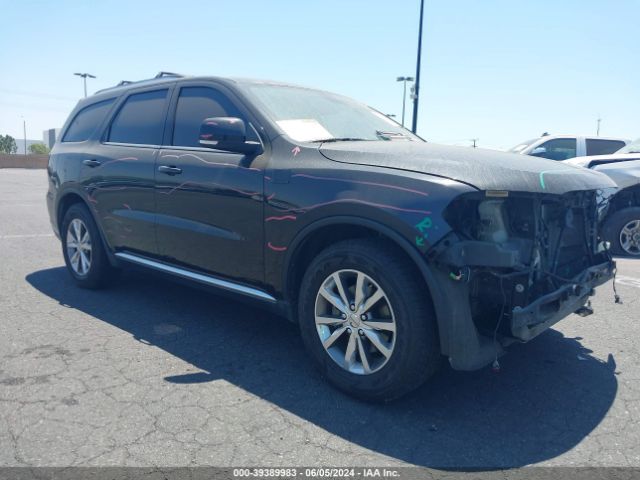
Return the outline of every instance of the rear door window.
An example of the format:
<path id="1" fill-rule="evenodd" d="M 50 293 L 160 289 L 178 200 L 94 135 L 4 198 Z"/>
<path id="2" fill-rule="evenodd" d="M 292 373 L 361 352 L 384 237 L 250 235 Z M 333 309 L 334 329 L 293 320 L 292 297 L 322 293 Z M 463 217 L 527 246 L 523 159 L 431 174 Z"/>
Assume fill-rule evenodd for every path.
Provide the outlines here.
<path id="1" fill-rule="evenodd" d="M 128 97 L 111 124 L 107 138 L 109 142 L 130 144 L 153 145 L 160 145 L 162 141 L 165 107 L 168 90 L 164 89 L 134 94 Z"/>
<path id="2" fill-rule="evenodd" d="M 597 155 L 606 155 L 611 154 L 616 152 L 625 146 L 625 143 L 622 141 L 611 140 L 597 139 L 586 139 L 586 143 L 587 153 L 588 156 Z"/>
<path id="3" fill-rule="evenodd" d="M 533 149 L 530 155 L 555 160 L 564 160 L 576 157 L 576 145 L 577 143 L 575 138 L 557 138 L 545 142 Z"/>
<path id="4" fill-rule="evenodd" d="M 109 99 L 88 106 L 81 110 L 75 117 L 69 126 L 63 137 L 62 142 L 80 142 L 88 140 L 102 122 L 115 99 Z"/>

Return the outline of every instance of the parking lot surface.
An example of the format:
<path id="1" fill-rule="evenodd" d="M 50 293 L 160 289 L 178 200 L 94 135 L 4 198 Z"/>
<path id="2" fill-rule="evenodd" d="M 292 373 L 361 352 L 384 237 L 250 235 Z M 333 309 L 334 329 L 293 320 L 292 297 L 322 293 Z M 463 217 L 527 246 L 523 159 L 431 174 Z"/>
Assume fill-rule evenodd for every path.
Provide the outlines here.
<path id="1" fill-rule="evenodd" d="M 308 360 L 294 324 L 244 304 L 146 274 L 128 272 L 109 290 L 91 291 L 76 289 L 64 267 L 59 241 L 52 235 L 45 207 L 46 171 L 0 168 L 0 466 L 124 465 L 129 466 L 382 466 L 415 465 L 438 468 L 495 468 L 536 464 L 571 466 L 640 466 L 640 302 L 640 260 L 620 259 L 618 289 L 624 304 L 614 304 L 611 283 L 600 287 L 594 300 L 595 315 L 584 318 L 572 315 L 532 342 L 511 347 L 501 361 L 501 371 L 456 372 L 444 365 L 439 375 L 412 395 L 388 405 L 365 404 L 342 395 L 323 381 Z"/>

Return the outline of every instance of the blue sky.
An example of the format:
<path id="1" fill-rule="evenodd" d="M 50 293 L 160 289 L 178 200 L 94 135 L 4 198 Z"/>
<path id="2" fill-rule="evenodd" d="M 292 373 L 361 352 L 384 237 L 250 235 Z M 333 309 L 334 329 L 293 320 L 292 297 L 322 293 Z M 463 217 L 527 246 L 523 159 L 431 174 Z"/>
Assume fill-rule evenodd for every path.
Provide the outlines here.
<path id="1" fill-rule="evenodd" d="M 147 78 L 164 69 L 183 73 L 266 78 L 313 86 L 351 96 L 382 111 L 401 116 L 402 86 L 394 80 L 399 75 L 414 76 L 419 0 L 336 0 L 134 1 L 60 1 L 0 0 L 3 21 L 0 30 L 0 131 L 22 139 L 22 117 L 27 121 L 27 138 L 41 138 L 44 128 L 60 127 L 82 92 L 81 80 L 71 74 L 83 70 L 99 77 L 89 82 L 89 92 L 126 80 Z M 640 41 L 637 34 L 640 17 L 640 0 L 535 0 L 426 0 L 419 133 L 430 141 L 469 145 L 472 138 L 478 138 L 480 146 L 507 148 L 543 132 L 595 134 L 597 115 L 602 116 L 602 135 L 640 137 Z"/>

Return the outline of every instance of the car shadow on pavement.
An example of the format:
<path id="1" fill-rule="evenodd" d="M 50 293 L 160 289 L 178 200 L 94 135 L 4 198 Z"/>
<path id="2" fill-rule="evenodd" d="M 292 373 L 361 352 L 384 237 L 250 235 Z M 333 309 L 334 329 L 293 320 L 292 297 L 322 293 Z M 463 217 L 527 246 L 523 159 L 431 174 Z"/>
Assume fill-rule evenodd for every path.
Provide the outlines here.
<path id="1" fill-rule="evenodd" d="M 475 372 L 454 372 L 443 362 L 443 369 L 421 389 L 398 401 L 384 405 L 359 402 L 338 392 L 325 383 L 307 358 L 295 325 L 245 303 L 217 296 L 154 276 L 135 272 L 125 272 L 114 287 L 103 291 L 87 291 L 76 288 L 63 267 L 33 272 L 25 278 L 33 287 L 62 304 L 84 312 L 99 321 L 106 322 L 197 367 L 203 372 L 165 378 L 167 382 L 186 384 L 223 379 L 348 441 L 384 455 L 422 466 L 447 469 L 485 469 L 515 467 L 552 459 L 572 449 L 600 423 L 611 406 L 617 391 L 616 366 L 612 355 L 605 362 L 593 357 L 578 338 L 567 338 L 557 331 L 550 330 L 528 344 L 516 345 L 501 359 L 502 371 L 496 374 L 488 368 Z"/>

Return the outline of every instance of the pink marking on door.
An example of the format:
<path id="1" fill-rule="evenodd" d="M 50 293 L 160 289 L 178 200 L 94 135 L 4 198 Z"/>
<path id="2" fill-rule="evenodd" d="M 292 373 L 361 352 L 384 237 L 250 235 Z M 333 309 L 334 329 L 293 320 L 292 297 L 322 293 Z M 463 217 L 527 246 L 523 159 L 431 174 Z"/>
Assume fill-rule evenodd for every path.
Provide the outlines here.
<path id="1" fill-rule="evenodd" d="M 267 246 L 272 250 L 278 252 L 282 252 L 287 250 L 287 247 L 283 247 L 277 246 L 272 245 L 271 242 L 268 242 Z"/>
<path id="2" fill-rule="evenodd" d="M 294 215 L 286 215 L 282 216 L 274 216 L 268 217 L 264 220 L 267 222 L 272 221 L 291 220 L 295 220 L 298 218 Z"/>

